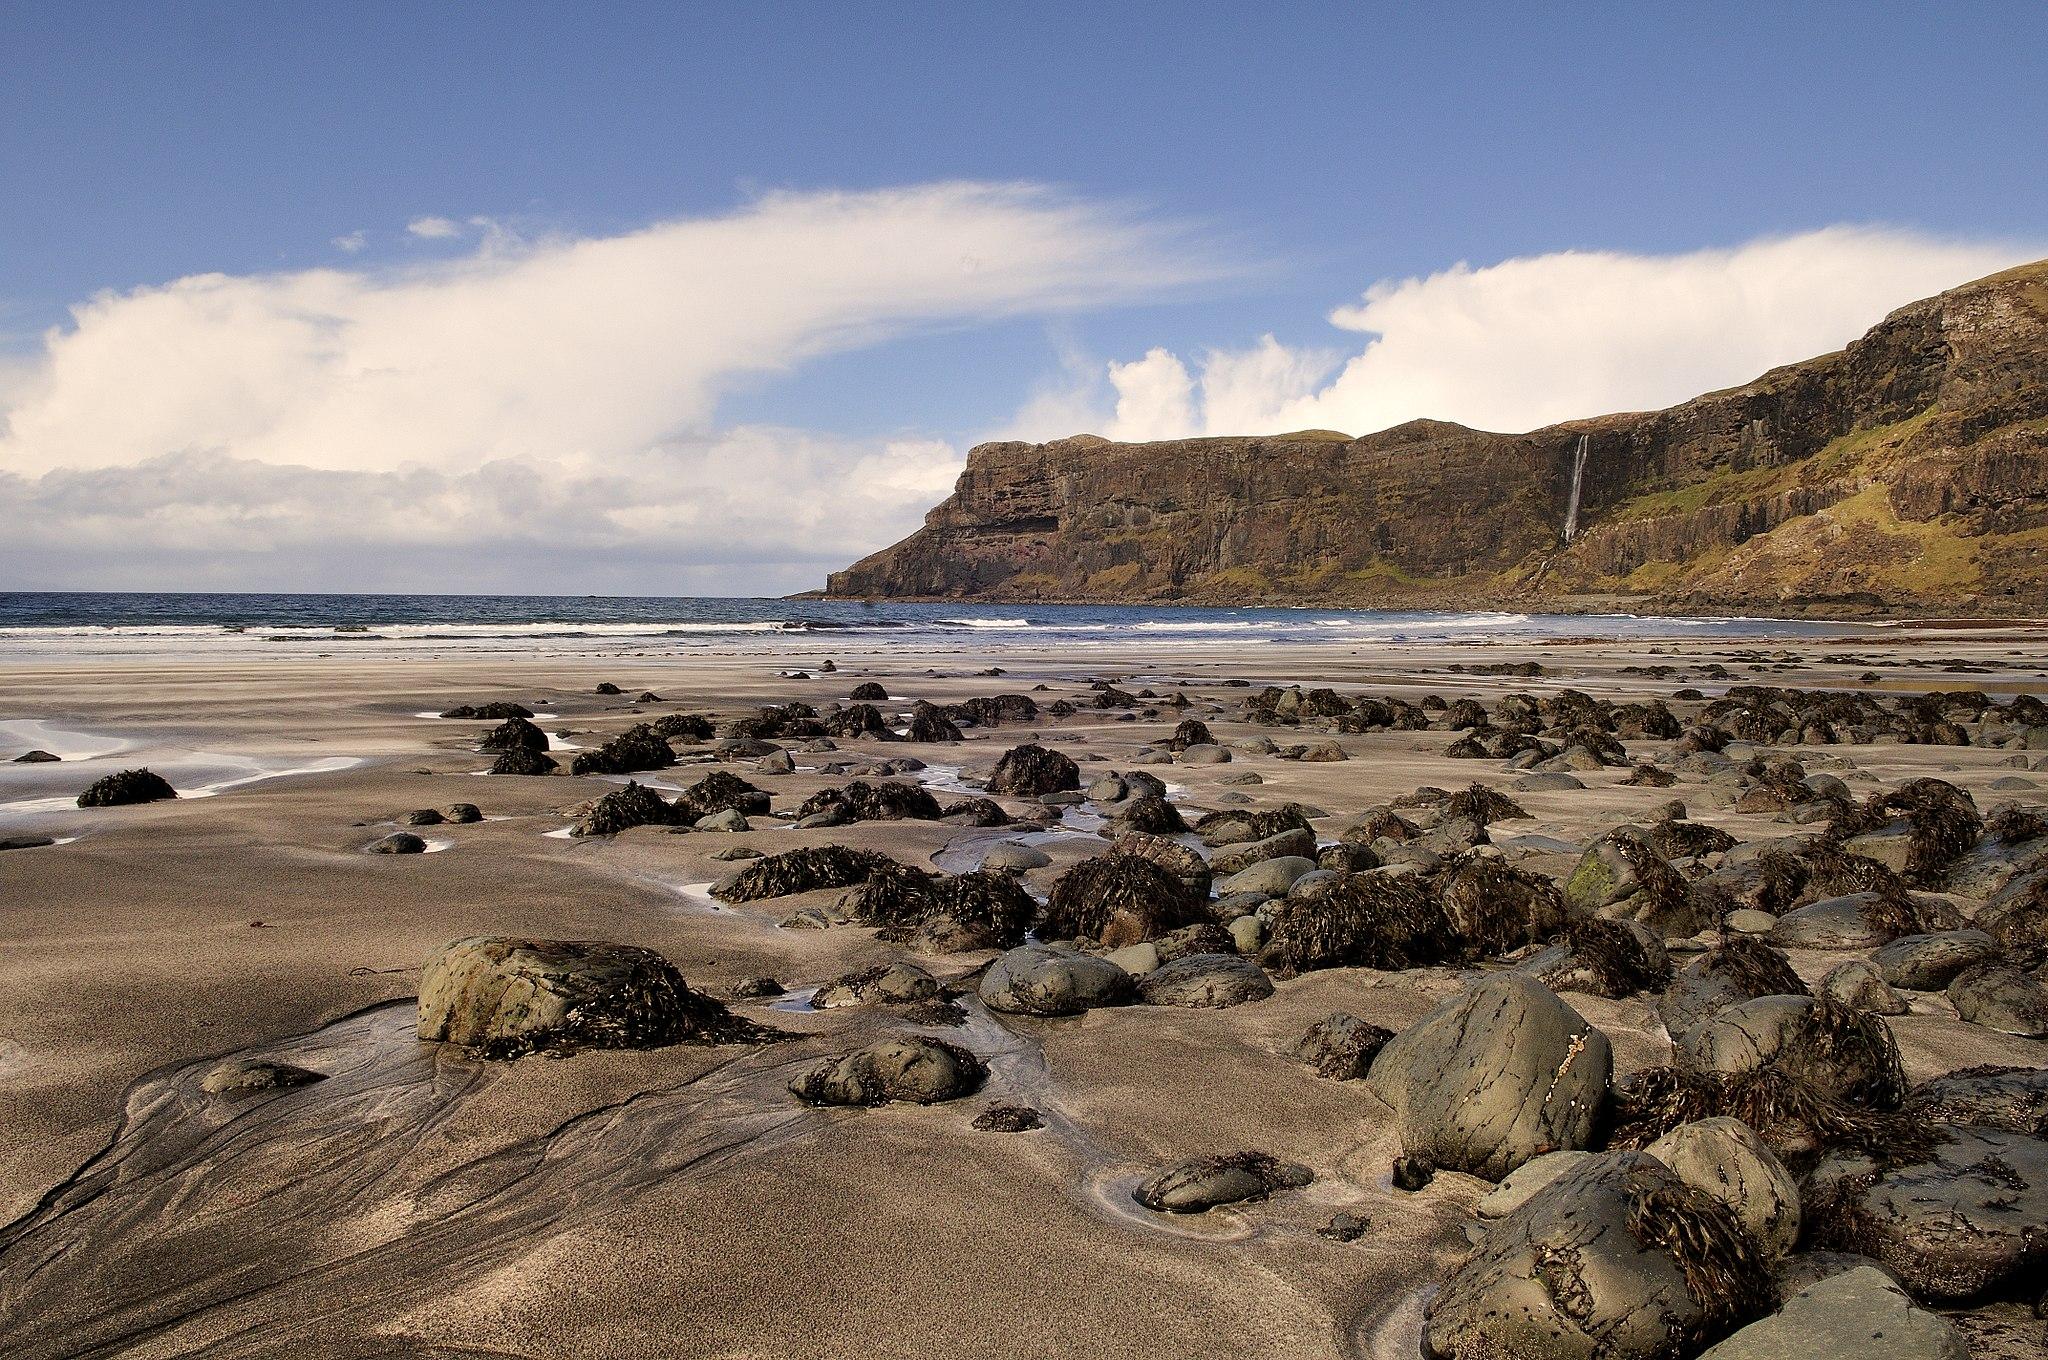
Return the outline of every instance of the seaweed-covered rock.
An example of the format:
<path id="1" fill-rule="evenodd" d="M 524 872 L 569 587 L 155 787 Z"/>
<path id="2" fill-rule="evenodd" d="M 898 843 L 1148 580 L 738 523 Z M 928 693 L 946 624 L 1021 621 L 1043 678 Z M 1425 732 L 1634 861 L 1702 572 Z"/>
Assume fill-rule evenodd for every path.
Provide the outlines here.
<path id="1" fill-rule="evenodd" d="M 1689 1032 L 1676 1049 L 1681 1062 L 1697 1070 L 1727 1078 L 1770 1067 L 1796 1077 L 1823 1092 L 1850 1102 L 1885 1109 L 1897 1108 L 1906 1088 L 1896 1042 L 1884 1020 L 1825 999 L 1802 996 L 1765 996 L 1727 1008 Z"/>
<path id="2" fill-rule="evenodd" d="M 477 750 L 481 752 L 506 752 L 517 750 L 544 752 L 549 748 L 549 740 L 545 732 L 527 718 L 511 716 L 478 739 Z"/>
<path id="3" fill-rule="evenodd" d="M 1180 956 L 1147 973 L 1139 982 L 1140 997 L 1146 1004 L 1198 1008 L 1224 1008 L 1270 997 L 1275 990 L 1272 981 L 1257 963 L 1234 953 L 1195 953 Z"/>
<path id="4" fill-rule="evenodd" d="M 811 1006 L 821 1010 L 871 1004 L 906 1005 L 937 999 L 943 995 L 945 989 L 935 977 L 912 964 L 898 962 L 893 964 L 877 965 L 842 975 L 818 986 L 812 997 Z"/>
<path id="5" fill-rule="evenodd" d="M 428 848 L 425 840 L 413 833 L 400 831 L 392 833 L 373 842 L 365 848 L 365 853 L 377 855 L 405 855 L 424 854 Z"/>
<path id="6" fill-rule="evenodd" d="M 1949 865 L 1974 847 L 1983 823 L 1970 794 L 1938 778 L 1913 779 L 1890 792 L 1875 795 L 1836 826 L 1848 852 L 1878 860 L 1918 887 L 1938 886 Z"/>
<path id="7" fill-rule="evenodd" d="M 446 719 L 459 719 L 501 721 L 512 719 L 533 719 L 534 711 L 516 702 L 494 701 L 479 705 L 460 705 L 440 713 L 440 717 Z"/>
<path id="8" fill-rule="evenodd" d="M 738 903 L 826 888 L 842 888 L 865 882 L 874 873 L 905 867 L 884 854 L 840 846 L 806 847 L 761 858 L 716 882 L 710 892 L 722 901 Z"/>
<path id="9" fill-rule="evenodd" d="M 1672 979 L 1672 966 L 1661 936 L 1636 922 L 1589 917 L 1572 922 L 1560 943 L 1521 965 L 1553 992 L 1575 991 L 1614 999 L 1646 991 L 1663 989 Z"/>
<path id="10" fill-rule="evenodd" d="M 1290 857 L 1314 858 L 1317 852 L 1316 836 L 1311 830 L 1292 828 L 1265 839 L 1232 845 L 1218 851 L 1210 860 L 1211 873 L 1221 877 L 1228 877 L 1264 861 Z"/>
<path id="11" fill-rule="evenodd" d="M 1637 828 L 1625 826 L 1605 834 L 1589 846 L 1563 887 L 1565 905 L 1578 915 L 1596 913 L 1638 920 L 1673 937 L 1690 936 L 1701 927 L 1689 884 Z"/>
<path id="12" fill-rule="evenodd" d="M 1168 1166 L 1146 1178 L 1133 1191 L 1133 1200 L 1150 1210 L 1173 1213 L 1200 1213 L 1221 1205 L 1261 1200 L 1281 1188 L 1299 1188 L 1310 1183 L 1313 1175 L 1304 1167 L 1283 1163 L 1264 1153 L 1241 1151 L 1223 1155 L 1191 1159 Z"/>
<path id="13" fill-rule="evenodd" d="M 1897 1275 L 1915 1297 L 1943 1304 L 1968 1304 L 2029 1280 L 2038 1288 L 2042 1270 L 2048 1269 L 2048 1142 L 2018 1133 L 1951 1126 L 1940 1131 L 1947 1136 L 1923 1156 L 1893 1156 L 1887 1165 L 1862 1157 L 1832 1158 L 1813 1169 L 1809 1215 L 1820 1243 L 1871 1256 Z"/>
<path id="14" fill-rule="evenodd" d="M 1759 1248 L 1723 1204 L 1686 1184 L 1652 1157 L 1624 1152 L 1589 1159 L 1563 1173 L 1496 1224 L 1428 1307 L 1423 1338 L 1424 1354 L 1446 1360 L 1656 1360 L 1689 1355 L 1764 1312 L 1772 1298 L 1769 1273 Z"/>
<path id="15" fill-rule="evenodd" d="M 1136 993 L 1132 978 L 1124 969 L 1108 959 L 1062 946 L 1030 945 L 1009 950 L 991 964 L 978 987 L 980 998 L 992 1011 L 1041 1016 L 1067 1016 L 1098 1007 L 1127 1004 Z"/>
<path id="16" fill-rule="evenodd" d="M 944 813 L 931 793 L 921 785 L 890 781 L 874 783 L 855 781 L 842 788 L 830 788 L 817 792 L 801 804 L 796 815 L 800 822 L 828 812 L 840 823 L 885 820 L 938 820 Z"/>
<path id="17" fill-rule="evenodd" d="M 1195 903 L 1203 903 L 1210 894 L 1211 868 L 1200 852 L 1181 841 L 1159 835 L 1130 832 L 1117 836 L 1110 848 L 1110 853 L 1144 859 L 1165 870 L 1179 880 Z"/>
<path id="18" fill-rule="evenodd" d="M 1968 1125 L 2048 1138 L 2048 1068 L 1987 1065 L 1956 1070 L 1922 1083 L 1910 1093 L 1908 1108 L 1919 1117 L 1938 1123 Z"/>
<path id="19" fill-rule="evenodd" d="M 656 792 L 633 781 L 623 787 L 607 793 L 594 801 L 579 814 L 571 829 L 575 837 L 609 836 L 637 826 L 669 824 L 675 820 L 674 810 Z"/>
<path id="20" fill-rule="evenodd" d="M 1798 1240 L 1802 1211 L 1797 1184 L 1783 1164 L 1748 1126 L 1733 1118 L 1721 1116 L 1679 1125 L 1649 1146 L 1648 1152 L 1690 1185 L 1723 1202 L 1764 1248 L 1776 1257 L 1790 1252 Z"/>
<path id="21" fill-rule="evenodd" d="M 1394 970 L 1428 966 L 1442 960 L 1455 943 L 1443 910 L 1419 876 L 1373 872 L 1342 877 L 1318 897 L 1283 899 L 1261 913 L 1267 917 L 1267 939 L 1260 957 L 1265 967 L 1281 976 L 1334 967 L 1367 967 Z"/>
<path id="22" fill-rule="evenodd" d="M 1861 959 L 1851 959 L 1836 965 L 1819 979 L 1817 994 L 1858 1010 L 1885 1016 L 1908 1014 L 1911 1008 L 1871 962 Z"/>
<path id="23" fill-rule="evenodd" d="M 597 774 L 622 774 L 669 767 L 676 763 L 676 757 L 665 739 L 656 734 L 649 724 L 637 724 L 596 748 L 578 752 L 571 761 L 572 775 Z"/>
<path id="24" fill-rule="evenodd" d="M 992 948 L 1011 948 L 1021 943 L 1039 909 L 1036 901 L 1010 876 L 987 868 L 960 875 L 931 875 L 907 866 L 893 866 L 877 871 L 843 898 L 842 905 L 856 921 L 884 927 L 885 937 L 904 939 L 922 952 L 945 953 Z"/>
<path id="25" fill-rule="evenodd" d="M 1457 944 L 1446 955 L 1473 961 L 1499 955 L 1548 938 L 1567 926 L 1572 916 L 1554 883 L 1547 877 L 1525 872 L 1492 855 L 1469 855 L 1453 861 L 1437 877 L 1437 900 Z"/>
<path id="26" fill-rule="evenodd" d="M 1946 1318 L 1917 1306 L 1904 1290 L 1880 1269 L 1865 1264 L 1822 1279 L 1791 1294 L 1777 1312 L 1741 1329 L 1704 1353 L 1700 1360 L 1803 1360 L 1806 1356 L 1831 1360 L 1969 1360 L 1970 1352 L 1956 1328 Z"/>
<path id="27" fill-rule="evenodd" d="M 992 793 L 1013 796 L 1035 796 L 1080 789 L 1079 767 L 1063 753 L 1034 744 L 1025 744 L 1010 749 L 999 760 L 987 786 Z"/>
<path id="28" fill-rule="evenodd" d="M 982 1132 L 1019 1133 L 1044 1127 L 1044 1120 L 1037 1110 L 1026 1106 L 999 1103 L 988 1106 L 972 1123 L 974 1130 Z"/>
<path id="29" fill-rule="evenodd" d="M 731 1029 L 724 1006 L 691 990 L 671 963 L 651 950 L 621 944 L 476 936 L 442 946 L 428 961 L 421 980 L 417 1005 L 419 1038 L 468 1046 L 491 1058 L 508 1058 L 543 1049 L 656 1047 L 688 1039 L 719 1037 Z"/>
<path id="30" fill-rule="evenodd" d="M 1111 824 L 1115 833 L 1120 835 L 1133 833 L 1157 836 L 1177 835 L 1187 830 L 1186 824 L 1178 810 L 1163 795 L 1147 793 L 1130 799 L 1119 808 Z"/>
<path id="31" fill-rule="evenodd" d="M 1906 935 L 1917 933 L 1920 924 L 1910 905 L 1885 892 L 1855 892 L 1821 899 L 1781 915 L 1771 931 L 1771 941 L 1784 947 L 1829 950 L 1855 950 L 1870 949 Z"/>
<path id="32" fill-rule="evenodd" d="M 522 747 L 501 752 L 488 771 L 491 775 L 543 776 L 553 774 L 559 767 L 558 762 L 544 752 Z"/>
<path id="33" fill-rule="evenodd" d="M 708 718 L 701 715 L 681 714 L 669 714 L 656 719 L 649 725 L 656 736 L 666 739 L 700 743 L 708 741 L 715 735 L 714 726 Z"/>
<path id="34" fill-rule="evenodd" d="M 177 798 L 177 793 L 167 781 L 146 767 L 107 775 L 96 781 L 76 798 L 77 807 L 85 808 L 136 804 Z"/>
<path id="35" fill-rule="evenodd" d="M 987 1067 L 973 1052 L 959 1045 L 923 1036 L 904 1036 L 880 1041 L 837 1060 L 830 1060 L 789 1083 L 789 1090 L 805 1105 L 873 1106 L 895 1102 L 930 1104 L 958 1099 L 979 1090 L 987 1078 Z"/>
<path id="36" fill-rule="evenodd" d="M 1658 1004 L 1659 1014 L 1675 1043 L 1705 1020 L 1727 1008 L 1764 995 L 1807 995 L 1807 989 L 1785 954 L 1761 940 L 1742 935 L 1726 934 L 1675 977 Z"/>
<path id="37" fill-rule="evenodd" d="M 1262 840 L 1290 829 L 1313 830 L 1306 812 L 1300 805 L 1289 803 L 1273 809 L 1218 812 L 1205 815 L 1196 822 L 1194 829 L 1205 845 L 1213 849 L 1231 845 Z"/>
<path id="38" fill-rule="evenodd" d="M 1374 1059 L 1392 1036 L 1392 1032 L 1345 1012 L 1335 1012 L 1310 1027 L 1294 1047 L 1294 1056 L 1324 1077 L 1340 1080 L 1357 1080 L 1365 1078 Z"/>
<path id="39" fill-rule="evenodd" d="M 1587 1147 L 1606 1102 L 1612 1074 L 1612 1055 L 1608 1039 L 1541 984 L 1521 973 L 1500 973 L 1484 979 L 1442 1003 L 1383 1047 L 1368 1077 L 1374 1093 L 1394 1110 L 1402 1148 L 1407 1155 L 1427 1157 L 1435 1165 L 1497 1180 L 1542 1151 Z"/>
<path id="40" fill-rule="evenodd" d="M 1080 938 L 1118 949 L 1207 918 L 1201 902 L 1173 872 L 1152 859 L 1113 851 L 1078 864 L 1055 881 L 1049 895 L 1042 934 L 1053 939 Z"/>
<path id="41" fill-rule="evenodd" d="M 2048 985 L 2013 967 L 1989 963 L 1968 969 L 1950 982 L 1946 994 L 1961 1019 L 2004 1033 L 2027 1038 L 2048 1038 Z"/>
<path id="42" fill-rule="evenodd" d="M 868 681 L 855 686 L 848 695 L 851 702 L 876 703 L 887 701 L 890 697 L 887 688 L 878 682 Z"/>
<path id="43" fill-rule="evenodd" d="M 720 812 L 735 810 L 744 816 L 766 815 L 771 809 L 771 795 L 743 779 L 726 771 L 714 771 L 681 791 L 673 801 L 678 819 L 693 822 Z"/>

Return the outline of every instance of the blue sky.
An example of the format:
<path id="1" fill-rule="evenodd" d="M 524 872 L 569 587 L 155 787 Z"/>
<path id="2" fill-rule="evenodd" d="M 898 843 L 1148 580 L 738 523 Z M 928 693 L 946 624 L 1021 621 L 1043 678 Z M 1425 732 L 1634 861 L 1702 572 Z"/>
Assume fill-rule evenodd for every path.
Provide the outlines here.
<path id="1" fill-rule="evenodd" d="M 337 268 L 384 279 L 565 239 L 610 239 L 662 223 L 727 215 L 767 196 L 966 182 L 1025 185 L 1165 234 L 1126 244 L 1139 264 L 1172 254 L 1186 266 L 1120 291 L 1118 267 L 1055 298 L 936 309 L 858 341 L 804 346 L 716 382 L 716 399 L 672 423 L 692 435 L 774 426 L 845 440 L 971 441 L 995 432 L 1054 433 L 1016 415 L 1034 400 L 1108 420 L 1117 396 L 1099 370 L 1164 348 L 1202 383 L 1201 354 L 1246 351 L 1263 337 L 1327 367 L 1367 343 L 1328 320 L 1374 283 L 1587 249 L 1653 259 L 1848 226 L 1892 228 L 1929 243 L 2025 254 L 2048 217 L 2048 7 L 2037 5 L 1508 6 L 1204 5 L 13 5 L 0 8 L 0 352 L 11 363 L 17 438 L 45 342 L 83 300 L 214 272 L 238 278 Z M 136 572 L 174 561 L 200 585 L 229 579 L 204 553 L 138 560 Z M 456 236 L 422 237 L 405 225 L 438 216 L 461 226 Z M 83 576 L 42 565 L 33 584 L 86 583 Z M 63 453 L 35 454 L 37 476 L 68 466 Z M 560 583 L 605 581 L 587 562 Z M 875 531 L 900 529 L 901 510 L 878 516 Z M 1293 409 L 1283 393 L 1245 411 Z"/>

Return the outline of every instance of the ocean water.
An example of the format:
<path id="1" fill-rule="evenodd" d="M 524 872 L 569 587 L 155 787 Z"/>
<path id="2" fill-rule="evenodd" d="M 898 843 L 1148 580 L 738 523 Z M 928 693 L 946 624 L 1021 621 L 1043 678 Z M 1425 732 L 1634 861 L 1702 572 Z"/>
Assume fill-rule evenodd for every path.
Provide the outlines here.
<path id="1" fill-rule="evenodd" d="M 67 655 L 264 654 L 532 652 L 575 654 L 699 651 L 818 654 L 839 638 L 849 648 L 1045 645 L 1256 643 L 1357 646 L 1594 636 L 1619 640 L 1679 637 L 1815 637 L 1845 631 L 1842 625 L 1806 621 L 1470 612 L 1154 606 L 925 604 L 755 598 L 0 592 L 0 656 Z"/>

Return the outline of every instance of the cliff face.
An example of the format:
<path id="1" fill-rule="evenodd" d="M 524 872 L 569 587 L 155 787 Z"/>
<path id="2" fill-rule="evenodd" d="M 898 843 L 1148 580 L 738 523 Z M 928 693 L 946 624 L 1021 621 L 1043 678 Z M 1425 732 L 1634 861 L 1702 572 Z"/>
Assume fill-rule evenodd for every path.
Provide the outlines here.
<path id="1" fill-rule="evenodd" d="M 1889 608 L 1927 612 L 2023 612 L 2048 608 L 2048 261 L 1995 276 L 1898 310 L 1844 351 L 1775 370 L 1748 384 L 1653 413 L 1602 416 L 1511 436 L 1422 420 L 1354 440 L 1327 432 L 1119 444 L 1084 435 L 1045 444 L 997 443 L 975 447 L 954 492 L 911 537 L 830 577 L 832 596 L 1417 606 L 1540 605 L 1619 595 L 1660 608 L 1766 610 Z M 1585 447 L 1577 536 L 1562 540 L 1580 441 Z"/>

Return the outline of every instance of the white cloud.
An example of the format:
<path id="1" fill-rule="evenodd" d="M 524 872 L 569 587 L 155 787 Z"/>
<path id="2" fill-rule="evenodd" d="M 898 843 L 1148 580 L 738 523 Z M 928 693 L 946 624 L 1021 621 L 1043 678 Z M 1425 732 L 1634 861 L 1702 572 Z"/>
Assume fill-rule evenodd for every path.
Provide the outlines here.
<path id="1" fill-rule="evenodd" d="M 437 216 L 424 216 L 408 223 L 406 229 L 412 235 L 425 239 L 445 239 L 454 237 L 460 234 L 461 226 L 450 218 Z"/>
<path id="2" fill-rule="evenodd" d="M 1840 348 L 1898 306 L 2042 254 L 2039 246 L 1943 240 L 1896 230 L 1837 227 L 1735 247 L 1661 256 L 1575 251 L 1514 259 L 1477 270 L 1464 264 L 1427 277 L 1384 281 L 1329 316 L 1332 325 L 1374 337 L 1347 361 L 1333 351 L 1287 347 L 1268 335 L 1248 350 L 1211 352 L 1199 358 L 1198 395 L 1175 428 L 1176 400 L 1147 405 L 1142 435 L 1268 433 L 1318 427 L 1365 434 L 1422 416 L 1453 420 L 1485 429 L 1519 431 L 1574 417 L 1665 406 L 1752 378 L 1769 368 Z M 1157 349 L 1137 364 L 1112 367 L 1120 425 L 1128 398 L 1118 374 L 1138 372 L 1173 389 L 1175 357 Z"/>
<path id="3" fill-rule="evenodd" d="M 1116 410 L 1107 437 L 1137 441 L 1172 437 L 1192 427 L 1194 383 L 1184 363 L 1164 348 L 1153 348 L 1139 361 L 1109 364 L 1109 380 L 1117 395 Z"/>
<path id="4" fill-rule="evenodd" d="M 361 229 L 332 238 L 332 243 L 336 248 L 347 254 L 355 254 L 364 249 L 367 244 L 367 233 Z"/>
<path id="5" fill-rule="evenodd" d="M 614 238 L 521 242 L 494 231 L 462 260 L 400 271 L 321 269 L 278 275 L 205 275 L 88 300 L 25 362 L 0 373 L 0 459 L 11 524 L 34 522 L 50 550 L 229 554 L 304 541 L 418 546 L 564 543 L 694 561 L 840 561 L 887 541 L 947 490 L 958 458 L 927 442 L 851 441 L 784 430 L 716 430 L 718 400 L 738 382 L 919 327 L 1085 308 L 1146 295 L 1217 272 L 1181 235 L 1118 210 L 1020 186 L 944 184 L 875 192 L 774 195 L 723 217 L 668 222 Z"/>

